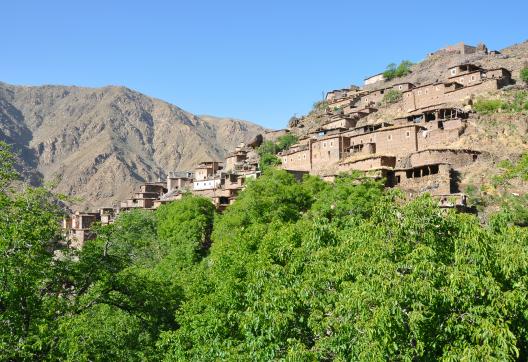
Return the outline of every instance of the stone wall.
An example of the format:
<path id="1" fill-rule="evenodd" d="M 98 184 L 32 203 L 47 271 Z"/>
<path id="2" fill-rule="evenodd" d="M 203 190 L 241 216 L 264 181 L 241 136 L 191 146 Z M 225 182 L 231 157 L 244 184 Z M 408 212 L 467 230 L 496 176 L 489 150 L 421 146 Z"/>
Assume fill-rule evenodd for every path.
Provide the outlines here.
<path id="1" fill-rule="evenodd" d="M 433 149 L 416 152 L 409 156 L 410 163 L 412 167 L 417 167 L 430 164 L 449 164 L 453 167 L 463 167 L 477 161 L 481 154 L 479 151 L 459 149 Z"/>
<path id="2" fill-rule="evenodd" d="M 395 167 L 395 157 L 385 156 L 372 156 L 355 160 L 347 161 L 340 163 L 338 167 L 339 172 L 346 172 L 354 170 L 361 171 L 366 171 L 374 169 L 379 169 L 384 167 L 393 168 Z"/>
<path id="3" fill-rule="evenodd" d="M 400 170 L 396 170 L 394 173 L 394 185 L 400 187 L 404 192 L 415 195 L 427 192 L 433 195 L 443 195 L 451 193 L 451 166 L 444 164 L 440 164 L 438 165 L 430 165 L 422 167 Z"/>

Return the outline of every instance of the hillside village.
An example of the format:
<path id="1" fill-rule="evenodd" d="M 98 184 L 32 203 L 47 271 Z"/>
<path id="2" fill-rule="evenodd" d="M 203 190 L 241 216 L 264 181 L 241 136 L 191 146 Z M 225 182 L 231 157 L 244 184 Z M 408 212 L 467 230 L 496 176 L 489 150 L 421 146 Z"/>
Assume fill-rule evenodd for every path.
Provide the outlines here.
<path id="1" fill-rule="evenodd" d="M 313 115 L 291 119 L 287 129 L 267 132 L 247 144 L 242 143 L 224 160 L 205 160 L 197 165 L 193 171 L 178 171 L 168 172 L 167 180 L 141 184 L 134 195 L 114 206 L 102 208 L 96 212 L 76 212 L 64 220 L 64 228 L 73 246 L 78 247 L 93 236 L 90 230 L 93 223 L 110 224 L 119 213 L 138 208 L 154 210 L 162 205 L 182 198 L 185 193 L 208 197 L 220 211 L 233 203 L 248 180 L 257 178 L 261 173 L 257 149 L 263 141 L 272 140 L 286 134 L 295 134 L 299 142 L 276 154 L 281 162 L 280 167 L 299 178 L 306 174 L 316 175 L 331 183 L 342 173 L 358 171 L 369 177 L 384 179 L 387 187 L 399 187 L 409 199 L 426 192 L 437 198 L 441 207 L 468 210 L 467 197 L 460 188 L 461 173 L 472 165 L 492 158 L 487 152 L 460 142 L 468 128 L 473 112 L 472 106 L 477 96 L 491 93 L 515 84 L 517 69 L 497 66 L 504 57 L 498 51 L 489 51 L 485 45 L 473 46 L 460 43 L 430 53 L 429 58 L 448 59 L 444 70 L 434 79 L 421 79 L 415 74 L 390 80 L 384 79 L 383 73 L 366 78 L 363 87 L 353 86 L 328 92 L 324 100 L 318 104 Z M 386 101 L 389 93 L 392 101 Z"/>

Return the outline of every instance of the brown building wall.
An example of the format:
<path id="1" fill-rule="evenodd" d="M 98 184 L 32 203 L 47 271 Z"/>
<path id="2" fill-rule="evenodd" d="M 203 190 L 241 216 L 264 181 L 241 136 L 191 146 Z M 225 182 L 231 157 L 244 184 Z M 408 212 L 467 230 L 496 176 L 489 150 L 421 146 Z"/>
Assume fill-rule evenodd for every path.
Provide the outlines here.
<path id="1" fill-rule="evenodd" d="M 465 86 L 479 84 L 477 83 L 482 83 L 482 71 L 478 70 L 480 71 L 475 71 L 459 75 L 459 76 L 452 77 L 448 80 L 459 83 Z"/>
<path id="2" fill-rule="evenodd" d="M 453 167 L 463 167 L 477 161 L 481 152 L 469 150 L 442 149 L 444 150 L 430 150 L 420 151 L 410 155 L 410 162 L 412 167 L 417 167 L 430 164 L 449 164 Z"/>
<path id="3" fill-rule="evenodd" d="M 426 86 L 414 89 L 403 94 L 403 108 L 407 111 L 428 107 L 444 103 L 454 103 L 462 101 L 465 98 L 474 94 L 484 92 L 495 90 L 500 88 L 501 84 L 498 79 L 492 79 L 487 81 L 471 83 L 459 89 L 445 93 L 445 86 L 442 84 L 438 84 Z"/>
<path id="4" fill-rule="evenodd" d="M 344 153 L 344 151 L 350 144 L 349 138 L 341 136 L 332 137 L 314 141 L 311 145 L 311 151 L 312 155 L 311 159 L 312 163 L 312 171 L 316 172 L 338 163 Z"/>
<path id="5" fill-rule="evenodd" d="M 395 171 L 394 175 L 395 185 L 407 193 L 417 195 L 428 191 L 431 195 L 443 195 L 451 193 L 451 180 L 450 171 L 451 169 L 449 165 L 441 164 L 439 165 L 429 165 L 411 169 Z M 437 169 L 435 174 L 435 168 Z"/>
<path id="6" fill-rule="evenodd" d="M 395 157 L 388 157 L 383 156 L 379 157 L 373 157 L 362 159 L 356 161 L 339 164 L 338 170 L 341 172 L 346 172 L 354 170 L 362 171 L 366 171 L 374 169 L 378 169 L 384 167 L 394 168 L 395 164 Z"/>
<path id="7" fill-rule="evenodd" d="M 428 130 L 421 132 L 418 136 L 418 150 L 422 150 L 430 148 L 448 147 L 455 142 L 460 138 L 461 130 L 460 128 L 454 128 L 452 129 L 436 129 Z"/>
<path id="8" fill-rule="evenodd" d="M 381 154 L 403 155 L 404 154 L 414 152 L 418 150 L 417 141 L 417 137 L 420 127 L 413 125 L 399 127 L 397 128 L 382 128 L 374 132 L 364 134 L 350 137 L 350 144 L 353 145 L 369 143 L 376 143 L 376 153 Z"/>
<path id="9" fill-rule="evenodd" d="M 310 148 L 299 151 L 289 154 L 278 156 L 281 160 L 281 168 L 288 170 L 307 171 L 311 171 L 311 165 Z"/>
<path id="10" fill-rule="evenodd" d="M 326 124 L 321 127 L 321 128 L 329 130 L 339 128 L 351 128 L 356 126 L 357 121 L 351 119 L 343 118 L 342 118 Z"/>

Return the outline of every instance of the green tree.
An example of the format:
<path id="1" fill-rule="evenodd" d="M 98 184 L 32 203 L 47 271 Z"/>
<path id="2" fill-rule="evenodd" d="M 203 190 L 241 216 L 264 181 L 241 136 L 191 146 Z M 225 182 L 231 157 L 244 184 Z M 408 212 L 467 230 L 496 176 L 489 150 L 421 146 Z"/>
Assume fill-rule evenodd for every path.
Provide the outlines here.
<path id="1" fill-rule="evenodd" d="M 407 60 L 403 60 L 398 66 L 394 63 L 389 64 L 386 69 L 383 73 L 384 78 L 387 80 L 391 80 L 395 78 L 402 77 L 411 73 L 411 67 L 413 63 Z"/>
<path id="2" fill-rule="evenodd" d="M 41 359 L 48 352 L 51 341 L 52 332 L 56 326 L 56 316 L 64 312 L 65 302 L 60 296 L 64 292 L 63 283 L 63 264 L 60 259 L 53 259 L 53 252 L 58 246 L 57 242 L 61 239 L 59 224 L 61 214 L 54 197 L 44 188 L 28 188 L 20 192 L 8 191 L 8 186 L 17 176 L 13 166 L 14 158 L 5 142 L 0 144 L 0 325 L 0 357 L 4 360 L 28 360 Z"/>

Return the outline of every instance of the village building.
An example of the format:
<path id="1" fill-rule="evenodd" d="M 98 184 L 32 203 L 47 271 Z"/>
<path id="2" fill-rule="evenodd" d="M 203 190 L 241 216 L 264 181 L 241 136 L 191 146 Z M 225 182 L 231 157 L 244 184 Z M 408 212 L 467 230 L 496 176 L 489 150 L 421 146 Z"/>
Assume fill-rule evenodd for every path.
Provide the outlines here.
<path id="1" fill-rule="evenodd" d="M 177 189 L 180 190 L 188 189 L 192 188 L 192 183 L 195 175 L 191 172 L 186 171 L 180 172 L 174 171 L 170 171 L 168 174 L 166 184 L 166 189 L 169 191 Z"/>
<path id="2" fill-rule="evenodd" d="M 385 80 L 383 73 L 379 73 L 368 77 L 364 79 L 364 85 L 368 85 L 372 84 Z"/>
<path id="3" fill-rule="evenodd" d="M 300 137 L 297 143 L 276 155 L 282 163 L 279 167 L 289 172 L 299 180 L 306 174 L 316 175 L 331 183 L 340 173 L 361 172 L 367 177 L 384 178 L 387 187 L 399 187 L 407 197 L 414 197 L 426 191 L 437 199 L 441 207 L 464 209 L 467 205 L 467 197 L 458 190 L 457 170 L 488 156 L 486 152 L 452 147 L 466 130 L 469 113 L 461 105 L 474 95 L 498 89 L 511 83 L 511 73 L 505 68 L 485 69 L 472 63 L 462 63 L 446 69 L 444 80 L 429 84 L 397 83 L 387 86 L 382 73 L 366 78 L 365 85 L 380 83 L 378 87 L 370 86 L 368 90 L 353 86 L 328 92 L 325 99 L 328 105 L 325 121 L 320 123 L 318 127 Z M 110 224 L 119 212 L 137 208 L 152 210 L 170 202 L 181 199 L 187 193 L 209 198 L 218 210 L 222 210 L 234 202 L 249 181 L 260 176 L 259 157 L 255 150 L 263 139 L 274 140 L 289 133 L 288 129 L 267 132 L 248 145 L 240 144 L 226 158 L 224 163 L 209 160 L 199 163 L 193 172 L 169 172 L 165 182 L 143 183 L 130 199 L 122 201 L 118 208 L 102 208 L 96 213 L 85 213 L 77 212 L 64 220 L 63 227 L 71 244 L 78 247 L 94 236 L 90 230 L 93 223 Z M 377 117 L 369 118 L 389 90 L 401 92 L 400 111 L 406 113 L 394 119 L 381 120 Z M 460 43 L 440 50 L 444 52 L 466 54 L 486 51 L 485 46 L 473 47 Z"/>
<path id="4" fill-rule="evenodd" d="M 91 240 L 95 236 L 91 230 L 93 224 L 101 220 L 99 212 L 81 212 L 77 211 L 69 217 L 63 218 L 63 224 L 62 226 L 65 233 L 65 238 L 69 241 L 71 248 L 81 248 L 87 240 Z"/>

